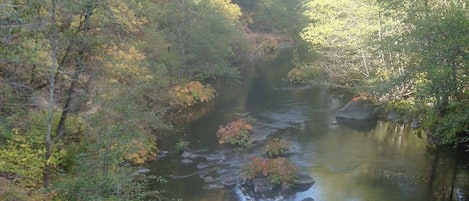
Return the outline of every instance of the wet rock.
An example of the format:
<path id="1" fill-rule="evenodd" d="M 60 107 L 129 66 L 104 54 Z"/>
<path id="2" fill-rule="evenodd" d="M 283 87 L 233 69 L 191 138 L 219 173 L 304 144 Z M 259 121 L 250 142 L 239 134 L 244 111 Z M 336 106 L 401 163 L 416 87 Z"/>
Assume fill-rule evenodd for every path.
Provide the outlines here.
<path id="1" fill-rule="evenodd" d="M 230 177 L 223 179 L 221 182 L 222 185 L 226 188 L 230 189 L 235 187 L 237 183 L 237 177 Z"/>
<path id="2" fill-rule="evenodd" d="M 213 182 L 214 180 L 215 179 L 211 176 L 201 176 L 201 177 L 205 182 L 210 183 L 208 182 Z"/>
<path id="3" fill-rule="evenodd" d="M 297 192 L 302 192 L 308 190 L 316 181 L 310 176 L 306 174 L 298 174 L 298 183 L 291 187 L 283 187 L 280 185 L 273 183 L 266 177 L 257 177 L 253 179 L 249 180 L 237 180 L 238 186 L 242 191 L 245 196 L 254 198 L 252 199 L 257 200 L 266 198 L 269 200 L 278 200 L 275 198 L 282 197 L 288 197 L 295 194 Z"/>
<path id="4" fill-rule="evenodd" d="M 289 146 L 288 150 L 283 153 L 284 156 L 290 156 L 298 154 L 301 154 L 302 153 L 300 147 L 300 146 L 297 142 L 291 141 L 287 143 L 289 144 Z"/>
<path id="5" fill-rule="evenodd" d="M 205 163 L 199 163 L 199 165 L 198 163 L 196 167 L 199 169 L 204 169 L 209 167 L 209 164 Z"/>
<path id="6" fill-rule="evenodd" d="M 187 158 L 194 159 L 198 157 L 200 157 L 200 155 L 192 153 L 188 151 L 184 151 L 181 155 L 182 158 Z"/>
<path id="7" fill-rule="evenodd" d="M 267 138 L 267 134 L 265 133 L 252 133 L 251 136 L 252 140 L 255 142 L 265 141 Z"/>
<path id="8" fill-rule="evenodd" d="M 140 168 L 136 171 L 140 174 L 142 174 L 150 172 L 150 169 L 142 167 Z"/>
<path id="9" fill-rule="evenodd" d="M 416 129 L 420 127 L 420 121 L 419 121 L 416 119 L 414 119 L 411 124 L 410 127 L 414 129 Z"/>
<path id="10" fill-rule="evenodd" d="M 376 119 L 377 117 L 377 108 L 370 100 L 366 99 L 360 99 L 356 100 L 353 100 L 348 103 L 343 107 L 336 112 L 336 117 L 339 118 L 348 119 L 363 120 Z"/>
<path id="11" fill-rule="evenodd" d="M 260 177 L 252 179 L 253 187 L 254 192 L 263 195 L 270 194 L 273 192 L 275 185 L 271 182 L 270 182 L 268 178 L 264 177 Z"/>
<path id="12" fill-rule="evenodd" d="M 167 151 L 160 151 L 159 153 L 158 151 L 157 159 L 161 159 L 165 157 L 166 157 L 169 152 Z"/>
<path id="13" fill-rule="evenodd" d="M 274 201 L 284 201 L 285 199 L 285 197 L 283 196 L 276 196 L 276 197 L 271 200 Z"/>
<path id="14" fill-rule="evenodd" d="M 398 121 L 402 118 L 401 117 L 396 111 L 392 110 L 391 110 L 388 114 L 386 118 L 387 120 L 392 121 Z"/>
<path id="15" fill-rule="evenodd" d="M 227 158 L 224 155 L 220 154 L 209 154 L 205 156 L 206 160 L 209 161 L 220 161 L 220 162 L 225 160 Z"/>
<path id="16" fill-rule="evenodd" d="M 188 165 L 194 163 L 194 161 L 190 159 L 183 159 L 181 162 L 181 164 L 186 165 Z"/>
<path id="17" fill-rule="evenodd" d="M 405 124 L 409 124 L 410 122 L 410 120 L 406 118 L 404 119 L 403 120 L 404 125 Z"/>
<path id="18" fill-rule="evenodd" d="M 203 188 L 204 190 L 208 190 L 222 188 L 223 186 L 219 184 L 206 184 L 208 185 L 204 185 Z"/>
<path id="19" fill-rule="evenodd" d="M 295 187 L 295 191 L 300 192 L 308 190 L 315 182 L 315 181 L 311 176 L 304 174 L 299 174 L 298 177 L 298 181 Z"/>
<path id="20" fill-rule="evenodd" d="M 216 171 L 217 174 L 223 174 L 229 172 L 227 169 L 219 168 L 217 168 Z"/>

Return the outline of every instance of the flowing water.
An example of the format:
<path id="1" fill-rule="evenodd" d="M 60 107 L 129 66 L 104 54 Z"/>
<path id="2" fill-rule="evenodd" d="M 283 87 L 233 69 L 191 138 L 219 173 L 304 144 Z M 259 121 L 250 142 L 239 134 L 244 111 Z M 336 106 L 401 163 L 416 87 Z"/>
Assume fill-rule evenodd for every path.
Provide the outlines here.
<path id="1" fill-rule="evenodd" d="M 169 152 L 157 162 L 147 164 L 152 174 L 163 176 L 169 183 L 153 187 L 167 189 L 170 196 L 190 201 L 236 201 L 250 200 L 237 188 L 228 189 L 221 186 L 221 181 L 230 178 L 236 178 L 243 164 L 249 157 L 262 155 L 260 149 L 256 148 L 246 153 L 237 152 L 227 145 L 218 145 L 216 134 L 219 125 L 232 121 L 237 113 L 248 113 L 257 120 L 253 125 L 253 137 L 260 142 L 268 136 L 276 135 L 285 139 L 291 144 L 293 154 L 289 158 L 300 168 L 301 172 L 311 175 L 317 182 L 306 191 L 283 197 L 277 197 L 272 200 L 302 200 L 310 197 L 317 201 L 384 201 L 469 200 L 469 170 L 468 153 L 430 146 L 425 138 L 406 126 L 380 121 L 337 121 L 334 116 L 335 111 L 346 102 L 341 94 L 331 92 L 323 87 L 305 86 L 291 86 L 282 81 L 292 66 L 290 53 L 283 50 L 275 60 L 254 62 L 243 68 L 245 77 L 240 85 L 224 84 L 215 102 L 200 106 L 188 112 L 179 124 L 183 130 L 163 140 L 163 149 L 172 150 L 177 139 L 183 139 L 190 142 L 189 147 L 192 151 L 187 164 L 182 164 L 182 158 L 178 152 Z"/>

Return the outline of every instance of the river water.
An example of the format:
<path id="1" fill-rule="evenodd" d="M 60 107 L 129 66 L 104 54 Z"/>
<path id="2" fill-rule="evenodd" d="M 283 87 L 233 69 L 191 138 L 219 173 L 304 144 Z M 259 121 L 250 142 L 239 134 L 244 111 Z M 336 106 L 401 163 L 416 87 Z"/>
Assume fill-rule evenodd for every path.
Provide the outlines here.
<path id="1" fill-rule="evenodd" d="M 337 121 L 333 115 L 337 109 L 346 103 L 342 94 L 330 91 L 322 87 L 306 86 L 291 86 L 282 81 L 292 66 L 290 53 L 286 50 L 279 53 L 278 58 L 268 61 L 256 61 L 246 65 L 243 69 L 244 78 L 241 84 L 223 84 L 216 101 L 197 107 L 186 113 L 179 124 L 181 130 L 165 138 L 160 145 L 163 151 L 173 149 L 178 138 L 190 141 L 189 147 L 192 155 L 188 164 L 182 164 L 182 158 L 178 152 L 169 152 L 157 162 L 149 163 L 150 174 L 162 176 L 169 181 L 165 184 L 151 187 L 166 189 L 170 197 L 191 201 L 243 201 L 249 199 L 237 188 L 227 189 L 220 184 L 223 179 L 236 177 L 245 161 L 250 157 L 262 154 L 258 147 L 243 154 L 226 145 L 218 145 L 216 134 L 219 125 L 232 121 L 237 113 L 248 113 L 257 120 L 253 125 L 253 136 L 260 142 L 267 136 L 280 136 L 291 144 L 293 155 L 289 158 L 300 168 L 301 172 L 311 175 L 317 182 L 308 190 L 284 197 L 277 197 L 272 200 L 302 200 L 306 198 L 312 198 L 317 201 L 384 201 L 469 200 L 469 164 L 467 153 L 446 148 L 439 148 L 429 145 L 425 137 L 402 125 L 381 121 Z"/>

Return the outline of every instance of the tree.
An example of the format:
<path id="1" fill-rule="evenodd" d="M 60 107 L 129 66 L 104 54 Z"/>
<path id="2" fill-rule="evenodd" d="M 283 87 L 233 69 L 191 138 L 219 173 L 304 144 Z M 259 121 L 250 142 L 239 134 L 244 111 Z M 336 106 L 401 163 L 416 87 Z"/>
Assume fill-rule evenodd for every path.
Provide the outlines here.
<path id="1" fill-rule="evenodd" d="M 44 188 L 49 188 L 50 171 L 50 167 L 49 162 L 51 155 L 51 148 L 52 144 L 51 140 L 52 126 L 52 121 L 54 106 L 54 94 L 55 78 L 55 74 L 57 62 L 57 57 L 56 24 L 56 4 L 55 0 L 51 0 L 50 19 L 52 27 L 51 26 L 50 36 L 49 41 L 50 39 L 51 53 L 51 63 L 49 83 L 49 97 L 47 123 L 47 131 L 45 139 L 45 154 L 44 177 Z"/>
<path id="2" fill-rule="evenodd" d="M 414 104 L 425 110 L 418 112 L 425 112 L 424 125 L 430 134 L 440 139 L 443 144 L 458 144 L 469 140 L 467 122 L 469 118 L 466 114 L 468 110 L 467 77 L 468 73 L 469 57 L 467 46 L 469 42 L 469 14 L 464 1 L 430 1 L 406 7 L 398 7 L 407 11 L 405 27 L 411 27 L 398 36 L 402 41 L 399 45 L 400 53 L 406 61 L 404 68 L 399 77 L 395 77 L 391 80 L 401 80 L 409 84 L 408 90 L 414 93 L 415 99 Z"/>
<path id="3" fill-rule="evenodd" d="M 374 74 L 376 64 L 380 61 L 374 51 L 377 47 L 372 45 L 372 41 L 379 40 L 380 22 L 380 9 L 375 5 L 367 1 L 342 0 L 338 1 L 322 0 L 317 1 L 305 1 L 303 5 L 305 10 L 304 14 L 309 19 L 309 23 L 300 33 L 301 38 L 309 44 L 311 50 L 319 53 L 319 59 L 307 68 L 320 68 L 333 83 L 356 86 L 360 83 L 364 82 Z"/>
<path id="4" fill-rule="evenodd" d="M 230 65 L 235 60 L 236 60 L 240 53 L 244 52 L 239 43 L 245 40 L 241 31 L 241 26 L 239 22 L 240 10 L 238 6 L 230 1 L 224 0 L 206 0 L 200 1 L 184 0 L 167 2 L 160 1 L 154 2 L 145 2 L 145 9 L 143 14 L 149 22 L 145 26 L 146 30 L 151 30 L 151 34 L 146 34 L 145 41 L 160 41 L 163 46 L 146 47 L 145 52 L 150 59 L 154 66 L 164 66 L 173 80 L 177 80 L 177 83 L 171 83 L 171 85 L 182 84 L 189 81 L 211 79 L 218 77 L 238 77 L 238 70 Z M 153 12 L 156 8 L 161 12 Z"/>

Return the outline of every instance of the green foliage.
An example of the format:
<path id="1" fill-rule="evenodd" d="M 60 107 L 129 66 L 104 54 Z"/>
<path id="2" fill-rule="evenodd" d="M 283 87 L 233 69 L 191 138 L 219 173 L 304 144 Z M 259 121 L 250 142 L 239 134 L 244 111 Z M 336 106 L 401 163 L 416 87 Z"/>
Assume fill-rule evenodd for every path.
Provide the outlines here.
<path id="1" fill-rule="evenodd" d="M 412 100 L 414 104 L 407 108 L 406 113 L 415 111 L 424 112 L 423 120 L 426 131 L 431 135 L 437 138 L 444 144 L 452 145 L 466 141 L 467 129 L 465 125 L 469 118 L 465 114 L 469 111 L 466 105 L 467 93 L 467 83 L 469 60 L 468 46 L 469 42 L 469 23 L 469 11 L 463 6 L 464 2 L 455 0 L 453 1 L 436 1 L 412 3 L 405 1 L 398 3 L 383 2 L 379 1 L 384 8 L 388 8 L 388 13 L 402 13 L 401 25 L 393 28 L 395 34 L 384 37 L 382 50 L 392 56 L 385 59 L 390 65 L 379 70 L 383 82 L 387 84 L 387 95 L 394 99 L 401 99 L 402 94 L 412 94 Z"/>
<path id="2" fill-rule="evenodd" d="M 414 100 L 410 99 L 404 100 L 397 100 L 397 99 L 391 101 L 387 103 L 386 108 L 389 111 L 394 111 L 401 115 L 412 116 L 418 116 L 423 113 L 428 109 L 419 104 L 417 104 Z"/>
<path id="3" fill-rule="evenodd" d="M 150 182 L 165 182 L 161 178 L 143 175 L 135 175 L 136 169 L 125 165 L 116 166 L 109 174 L 103 174 L 95 169 L 95 165 L 90 163 L 89 159 L 83 157 L 95 157 L 87 154 L 81 154 L 78 160 L 82 163 L 76 170 L 75 174 L 66 176 L 72 177 L 54 183 L 53 189 L 57 194 L 59 199 L 64 200 L 76 201 L 83 200 L 97 201 L 100 200 L 118 201 L 137 200 L 144 200 L 147 196 L 151 195 L 154 200 L 167 200 L 160 191 L 148 189 L 147 187 Z"/>
<path id="4" fill-rule="evenodd" d="M 43 138 L 42 133 L 35 131 L 26 134 L 22 133 L 19 133 L 19 129 L 14 129 L 11 139 L 8 139 L 6 145 L 0 148 L 0 171 L 10 175 L 18 185 L 29 188 L 32 188 L 39 184 L 42 178 L 42 174 L 44 165 L 44 161 Z M 50 163 L 52 167 L 57 167 L 57 161 L 51 161 Z M 51 157 L 55 159 L 58 157 Z"/>
<path id="5" fill-rule="evenodd" d="M 221 125 L 218 130 L 216 134 L 217 135 L 219 144 L 223 144 L 228 143 L 230 144 L 239 146 L 243 148 L 249 148 L 253 146 L 253 141 L 249 134 L 249 133 L 252 129 L 252 127 L 246 119 L 240 118 L 236 120 L 226 124 L 227 125 Z"/>
<path id="6" fill-rule="evenodd" d="M 251 28 L 260 32 L 277 33 L 290 33 L 296 31 L 297 27 L 296 28 L 297 23 L 301 17 L 297 14 L 297 8 L 300 3 L 300 0 L 260 0 L 253 3 L 249 3 L 241 1 L 240 2 L 253 12 L 246 12 L 247 14 L 251 13 L 250 26 Z"/>
<path id="7" fill-rule="evenodd" d="M 448 112 L 445 116 L 438 113 L 432 112 L 425 117 L 424 128 L 428 130 L 432 136 L 438 138 L 442 144 L 457 146 L 458 144 L 467 143 L 469 142 L 469 127 L 468 123 L 469 119 L 469 105 L 467 101 L 463 103 L 456 102 L 451 104 L 448 108 Z"/>
<path id="8" fill-rule="evenodd" d="M 465 102 L 467 96 L 469 67 L 469 12 L 465 1 L 458 0 L 444 1 L 362 1 L 342 0 L 338 1 L 324 0 L 304 0 L 302 6 L 305 15 L 309 20 L 300 33 L 301 38 L 309 45 L 309 53 L 315 57 L 295 63 L 296 68 L 289 73 L 289 80 L 299 80 L 298 71 L 318 74 L 319 79 L 326 75 L 330 83 L 350 86 L 378 95 L 378 99 L 389 103 L 391 108 L 405 115 L 422 118 L 429 133 L 438 138 L 445 144 L 459 143 L 466 140 L 464 121 L 467 122 Z M 461 106 L 459 111 L 454 109 L 454 105 Z"/>
<path id="9" fill-rule="evenodd" d="M 144 40 L 145 52 L 151 59 L 151 63 L 156 61 L 166 67 L 173 81 L 177 81 L 177 84 L 181 84 L 186 81 L 198 80 L 203 81 L 207 79 L 214 79 L 218 77 L 231 78 L 239 78 L 239 70 L 231 65 L 232 61 L 241 59 L 248 50 L 242 41 L 247 41 L 244 37 L 239 21 L 240 7 L 228 0 L 207 0 L 197 1 L 191 0 L 189 1 L 171 1 L 165 2 L 161 1 L 157 2 L 145 1 L 143 9 L 143 15 L 147 16 L 148 22 L 144 27 L 151 33 L 146 35 Z M 150 46 L 146 45 L 156 41 L 161 45 Z"/>
<path id="10" fill-rule="evenodd" d="M 254 179 L 252 178 L 263 176 L 268 177 L 271 182 L 282 185 L 284 187 L 289 187 L 295 185 L 298 179 L 298 167 L 294 166 L 288 159 L 283 157 L 279 157 L 274 159 L 270 159 L 259 157 L 252 157 L 250 161 L 245 164 L 241 174 L 248 179 Z"/>
<path id="11" fill-rule="evenodd" d="M 305 16 L 310 20 L 301 31 L 300 38 L 308 43 L 311 50 L 321 55 L 308 63 L 308 68 L 321 68 L 323 73 L 327 75 L 329 81 L 335 84 L 354 86 L 355 85 L 366 83 L 370 76 L 374 75 L 375 67 L 379 62 L 379 55 L 372 51 L 378 47 L 372 43 L 379 38 L 381 20 L 379 16 L 380 9 L 375 5 L 368 1 L 340 0 L 318 0 L 316 1 L 304 1 L 303 7 Z M 309 72 L 317 72 L 317 70 L 310 70 Z"/>
<path id="12" fill-rule="evenodd" d="M 19 129 L 13 129 L 13 133 L 10 139 L 8 139 L 6 145 L 0 148 L 0 172 L 5 173 L 14 178 L 14 181 L 20 186 L 28 188 L 34 188 L 41 183 L 44 165 L 44 141 L 43 132 L 42 132 L 36 128 L 26 133 L 20 133 Z M 55 149 L 55 151 L 48 162 L 53 170 L 53 172 L 57 172 L 59 167 L 62 163 L 62 160 L 67 151 Z"/>
<path id="13" fill-rule="evenodd" d="M 30 112 L 28 118 L 23 120 L 23 124 L 9 123 L 13 126 L 18 126 L 11 129 L 3 128 L 1 136 L 6 138 L 6 144 L 0 147 L 0 171 L 7 174 L 12 177 L 19 186 L 30 188 L 34 188 L 41 184 L 44 165 L 44 135 L 46 131 L 45 121 L 46 115 L 42 113 L 38 113 Z M 70 165 L 67 159 L 68 154 L 68 144 L 62 141 L 55 142 L 53 149 L 52 156 L 48 162 L 52 169 L 52 173 L 55 174 Z M 67 126 L 66 130 L 67 142 L 71 142 L 81 136 L 84 129 L 84 124 L 76 117 L 70 117 L 67 121 Z M 53 124 L 55 128 L 58 123 L 59 117 L 57 114 L 53 116 Z"/>
<path id="14" fill-rule="evenodd" d="M 189 145 L 189 141 L 185 140 L 181 138 L 180 138 L 176 144 L 174 148 L 176 149 L 174 150 L 180 151 L 184 150 Z"/>
<path id="15" fill-rule="evenodd" d="M 232 3 L 232 1 L 230 0 L 205 0 L 200 2 L 202 3 L 200 4 L 207 4 L 210 9 L 217 14 L 222 16 L 228 21 L 234 24 L 235 24 L 239 23 L 239 19 L 242 14 L 241 11 L 240 7 L 236 4 Z"/>
<path id="16" fill-rule="evenodd" d="M 288 150 L 289 146 L 288 142 L 283 139 L 277 137 L 270 139 L 265 145 L 263 148 L 263 149 L 268 157 L 274 158 L 280 156 L 286 151 Z"/>
<path id="17" fill-rule="evenodd" d="M 155 140 L 141 127 L 146 125 L 144 120 L 148 118 L 149 112 L 141 111 L 139 105 L 132 104 L 127 101 L 133 101 L 133 94 L 122 92 L 126 94 L 128 98 L 114 97 L 101 97 L 100 101 L 107 107 L 101 107 L 101 111 L 89 116 L 90 126 L 86 137 L 80 139 L 80 143 L 81 147 L 75 149 L 75 155 L 71 158 L 73 165 L 67 174 L 62 176 L 54 183 L 53 188 L 57 193 L 60 199 L 69 200 L 140 200 L 144 198 L 147 193 L 153 192 L 146 188 L 146 183 L 138 180 L 132 176 L 136 170 L 134 164 L 143 164 L 150 154 L 156 151 Z M 152 119 L 152 121 L 158 122 L 157 116 Z"/>

